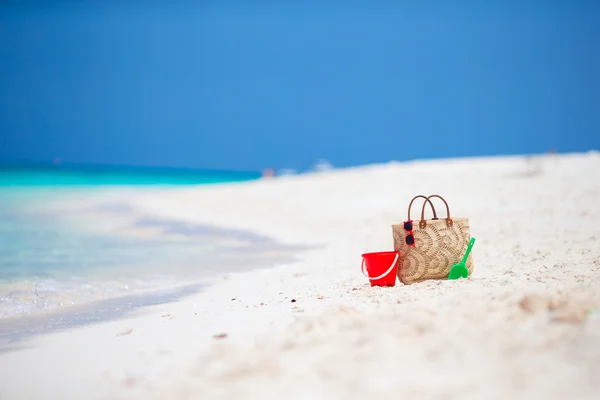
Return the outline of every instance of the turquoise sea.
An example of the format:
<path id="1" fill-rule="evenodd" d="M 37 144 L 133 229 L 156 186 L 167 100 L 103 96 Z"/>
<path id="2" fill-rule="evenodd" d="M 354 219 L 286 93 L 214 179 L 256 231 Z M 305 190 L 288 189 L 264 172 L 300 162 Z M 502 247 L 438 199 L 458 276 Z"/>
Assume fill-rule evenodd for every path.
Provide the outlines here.
<path id="1" fill-rule="evenodd" d="M 167 168 L 123 166 L 63 164 L 55 165 L 29 165 L 0 166 L 0 187 L 21 187 L 26 186 L 31 187 L 88 186 L 102 185 L 106 186 L 123 185 L 187 185 L 210 184 L 251 180 L 260 178 L 261 174 L 257 172 L 219 171 Z"/>
<path id="2" fill-rule="evenodd" d="M 109 303 L 114 309 L 120 298 L 130 300 L 148 294 L 140 304 L 153 302 L 168 290 L 176 290 L 203 283 L 222 274 L 266 266 L 278 261 L 288 260 L 291 251 L 271 240 L 251 233 L 164 219 L 137 212 L 133 200 L 137 194 L 153 190 L 169 191 L 187 185 L 203 185 L 241 182 L 260 178 L 260 173 L 199 171 L 148 168 L 82 166 L 0 167 L 0 336 L 31 328 L 21 318 L 74 310 L 89 309 L 88 314 L 98 312 L 91 305 Z M 98 198 L 112 199 L 101 203 Z"/>

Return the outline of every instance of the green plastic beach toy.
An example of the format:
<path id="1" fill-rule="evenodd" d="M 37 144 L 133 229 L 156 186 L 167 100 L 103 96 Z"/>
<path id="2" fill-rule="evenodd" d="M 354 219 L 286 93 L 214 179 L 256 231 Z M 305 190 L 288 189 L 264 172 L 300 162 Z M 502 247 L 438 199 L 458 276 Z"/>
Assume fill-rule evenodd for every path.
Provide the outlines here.
<path id="1" fill-rule="evenodd" d="M 470 253 L 475 242 L 475 238 L 471 238 L 469 243 L 465 254 L 461 262 L 452 266 L 449 273 L 448 279 L 453 280 L 457 279 L 461 277 L 466 278 L 468 277 L 469 273 L 468 269 L 466 265 L 466 262 Z"/>

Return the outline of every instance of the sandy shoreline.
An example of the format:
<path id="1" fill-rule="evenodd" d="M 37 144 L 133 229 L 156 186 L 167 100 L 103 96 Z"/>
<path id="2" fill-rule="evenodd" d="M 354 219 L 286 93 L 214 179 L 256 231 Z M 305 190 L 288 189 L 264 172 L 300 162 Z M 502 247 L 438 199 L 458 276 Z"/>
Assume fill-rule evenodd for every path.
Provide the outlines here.
<path id="1" fill-rule="evenodd" d="M 134 200 L 137 208 L 148 215 L 251 231 L 286 244 L 311 246 L 296 263 L 276 268 L 223 276 L 222 283 L 177 303 L 146 308 L 127 318 L 40 337 L 27 344 L 28 349 L 0 355 L 0 399 L 93 398 L 180 398 L 385 398 L 495 398 L 592 399 L 600 390 L 600 314 L 585 314 L 600 306 L 600 176 L 600 154 L 591 153 L 575 155 L 427 161 L 370 166 L 267 181 L 141 194 Z M 406 208 L 413 195 L 440 193 L 449 201 L 453 216 L 468 217 L 477 243 L 473 251 L 476 272 L 468 281 L 434 281 L 392 288 L 370 288 L 360 272 L 360 253 L 392 249 L 391 225 L 406 220 Z"/>
<path id="2" fill-rule="evenodd" d="M 25 199 L 10 213 L 4 231 L 5 236 L 10 236 L 10 226 L 14 230 L 11 241 L 4 244 L 4 254 L 11 252 L 14 256 L 1 259 L 0 294 L 0 343 L 6 342 L 6 335 L 19 330 L 15 326 L 24 327 L 26 331 L 48 331 L 36 321 L 29 327 L 26 320 L 57 320 L 102 319 L 94 315 L 93 310 L 106 308 L 106 303 L 117 304 L 121 301 L 126 309 L 128 301 L 138 304 L 156 304 L 152 297 L 162 298 L 165 290 L 182 290 L 188 294 L 190 285 L 207 285 L 211 279 L 221 276 L 223 270 L 239 272 L 263 268 L 269 263 L 293 262 L 295 253 L 304 248 L 283 245 L 271 239 L 251 232 L 153 216 L 138 215 L 128 199 L 144 192 L 147 188 L 127 187 L 109 187 L 103 191 L 95 190 L 86 198 L 70 188 L 55 188 L 48 197 L 39 195 Z M 78 321 L 69 321 L 69 325 L 80 326 Z M 239 256 L 243 254 L 245 262 L 239 263 Z M 144 297 L 141 302 L 131 297 Z M 5 349 L 0 344 L 0 353 Z M 47 318 L 51 312 L 54 318 Z M 109 309 L 107 314 L 115 314 Z"/>

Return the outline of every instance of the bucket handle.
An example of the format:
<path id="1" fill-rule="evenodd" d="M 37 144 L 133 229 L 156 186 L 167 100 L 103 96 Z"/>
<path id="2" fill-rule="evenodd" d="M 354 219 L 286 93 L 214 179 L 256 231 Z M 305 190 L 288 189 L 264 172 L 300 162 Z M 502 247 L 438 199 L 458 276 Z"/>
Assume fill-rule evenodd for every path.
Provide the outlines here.
<path id="1" fill-rule="evenodd" d="M 396 264 L 400 255 L 397 251 L 396 254 L 395 258 L 393 262 L 387 271 L 381 275 L 380 276 L 371 278 L 365 272 L 365 261 L 364 257 L 363 257 L 361 265 L 361 270 L 363 274 L 364 275 L 371 280 L 377 280 L 382 278 L 388 275 L 392 270 Z"/>

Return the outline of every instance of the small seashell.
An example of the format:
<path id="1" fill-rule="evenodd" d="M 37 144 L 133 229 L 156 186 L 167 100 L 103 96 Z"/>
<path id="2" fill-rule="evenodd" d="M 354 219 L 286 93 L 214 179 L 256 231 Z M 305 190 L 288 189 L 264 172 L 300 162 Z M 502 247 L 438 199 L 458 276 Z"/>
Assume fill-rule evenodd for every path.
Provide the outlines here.
<path id="1" fill-rule="evenodd" d="M 217 339 L 221 339 L 229 337 L 227 333 L 220 333 L 218 334 L 213 335 L 213 338 Z"/>
<path id="2" fill-rule="evenodd" d="M 519 307 L 524 310 L 533 313 L 541 311 L 547 311 L 550 305 L 550 300 L 540 295 L 535 294 L 533 295 L 528 295 L 522 298 L 519 302 Z"/>
<path id="3" fill-rule="evenodd" d="M 573 304 L 569 304 L 555 310 L 552 314 L 551 320 L 556 322 L 575 323 L 580 323 L 585 321 L 587 317 L 587 313 L 586 309 L 580 306 Z"/>

